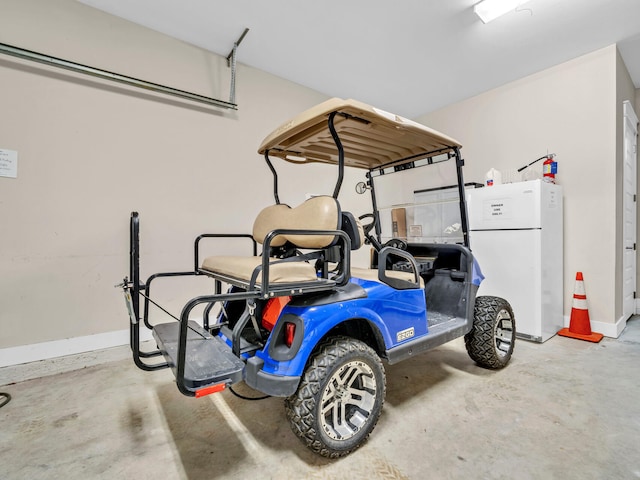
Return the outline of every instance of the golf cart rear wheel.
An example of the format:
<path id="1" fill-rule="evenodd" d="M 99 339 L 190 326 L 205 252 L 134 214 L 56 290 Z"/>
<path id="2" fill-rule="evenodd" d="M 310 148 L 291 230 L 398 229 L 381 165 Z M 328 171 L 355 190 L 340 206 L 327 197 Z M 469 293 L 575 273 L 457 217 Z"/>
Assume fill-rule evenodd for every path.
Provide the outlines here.
<path id="1" fill-rule="evenodd" d="M 465 346 L 470 357 L 480 366 L 491 369 L 500 369 L 507 365 L 512 355 L 515 339 L 515 318 L 511 307 L 507 301 L 498 297 L 482 296 L 476 298 L 474 313 L 473 328 L 465 337 Z"/>
<path id="2" fill-rule="evenodd" d="M 325 457 L 337 458 L 348 454 L 362 445 L 376 425 L 383 406 L 385 391 L 385 378 L 383 365 L 375 352 L 361 341 L 345 337 L 334 337 L 324 342 L 312 358 L 304 374 L 297 392 L 285 401 L 286 413 L 293 431 L 309 449 Z"/>

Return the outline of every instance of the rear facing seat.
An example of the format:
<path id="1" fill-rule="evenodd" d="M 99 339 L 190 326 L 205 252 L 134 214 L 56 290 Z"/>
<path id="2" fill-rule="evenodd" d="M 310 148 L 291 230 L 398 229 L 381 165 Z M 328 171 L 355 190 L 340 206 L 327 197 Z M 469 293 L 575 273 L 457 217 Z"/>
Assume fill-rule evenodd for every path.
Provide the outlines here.
<path id="1" fill-rule="evenodd" d="M 256 256 L 244 257 L 240 256 L 228 256 L 224 257 L 208 257 L 203 261 L 201 271 L 222 277 L 235 278 L 244 282 L 249 282 L 256 268 L 262 264 L 262 256 Z M 316 271 L 313 265 L 304 261 L 280 263 L 272 263 L 279 259 L 274 258 L 269 267 L 269 281 L 272 283 L 287 283 L 306 282 L 313 281 L 317 279 Z M 262 272 L 258 272 L 256 279 L 256 284 L 262 284 Z"/>
<path id="2" fill-rule="evenodd" d="M 268 233 L 276 229 L 305 230 L 339 230 L 341 213 L 338 201 L 329 195 L 310 198 L 295 209 L 281 203 L 267 207 L 260 212 L 253 225 L 253 238 L 258 243 L 263 244 Z M 200 272 L 241 287 L 246 288 L 254 278 L 255 285 L 259 286 L 262 282 L 262 256 L 211 256 L 204 259 Z M 273 257 L 269 259 L 269 284 L 317 283 L 324 280 L 318 278 L 314 262 L 310 262 L 309 256 L 298 256 L 285 259 Z M 324 249 L 336 242 L 336 235 L 324 235 L 282 234 L 271 240 L 271 247 L 281 247 L 288 243 L 296 248 L 311 249 Z"/>

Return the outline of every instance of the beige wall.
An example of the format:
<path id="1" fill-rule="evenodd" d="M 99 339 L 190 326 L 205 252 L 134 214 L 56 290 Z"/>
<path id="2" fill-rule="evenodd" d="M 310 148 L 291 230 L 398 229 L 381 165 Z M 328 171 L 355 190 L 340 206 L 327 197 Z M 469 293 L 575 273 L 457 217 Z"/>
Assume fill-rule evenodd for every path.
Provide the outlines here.
<path id="1" fill-rule="evenodd" d="M 615 46 L 610 46 L 566 63 L 538 73 L 421 117 L 418 121 L 447 132 L 464 145 L 463 153 L 466 160 L 465 175 L 467 181 L 483 181 L 485 172 L 492 167 L 502 170 L 516 169 L 549 152 L 556 153 L 559 164 L 558 182 L 564 189 L 564 309 L 566 317 L 570 315 L 576 271 L 584 272 L 592 324 L 610 327 L 618 320 L 620 305 L 616 288 L 619 284 L 620 260 L 617 255 L 619 232 L 622 224 L 617 219 L 619 172 L 616 127 L 619 110 L 616 105 L 620 97 L 617 93 L 617 51 Z"/>
<path id="2" fill-rule="evenodd" d="M 227 112 L 86 77 L 0 55 L 0 148 L 19 151 L 18 179 L 0 178 L 0 349 L 123 330 L 128 326 L 121 292 L 112 287 L 128 272 L 128 218 L 132 209 L 141 212 L 143 277 L 159 271 L 192 269 L 192 241 L 199 232 L 249 232 L 256 213 L 272 201 L 272 176 L 256 150 L 262 138 L 283 121 L 326 98 L 320 93 L 239 64 L 237 78 L 238 112 Z M 0 0 L 0 42 L 217 98 L 228 100 L 230 71 L 223 58 L 69 0 Z M 304 200 L 305 193 L 332 193 L 337 172 L 328 166 L 291 167 L 276 163 L 282 172 L 280 199 L 294 205 Z M 210 290 L 209 282 L 186 286 L 172 285 L 157 290 L 176 314 L 187 297 Z M 362 174 L 347 171 L 340 199 L 344 207 L 359 215 L 368 209 L 365 197 L 355 195 L 353 187 Z"/>
<path id="3" fill-rule="evenodd" d="M 143 277 L 158 271 L 190 269 L 193 237 L 204 231 L 247 232 L 257 211 L 272 200 L 272 177 L 256 151 L 258 144 L 273 128 L 301 110 L 326 98 L 317 92 L 239 64 L 237 84 L 238 112 L 227 112 L 84 77 L 0 55 L 0 148 L 19 151 L 18 179 L 0 178 L 0 349 L 124 330 L 127 324 L 121 293 L 112 287 L 128 272 L 128 219 L 131 209 L 141 212 Z M 570 310 L 575 270 L 585 272 L 592 320 L 613 323 L 620 305 L 615 292 L 620 260 L 616 253 L 620 226 L 615 214 L 619 196 L 616 139 L 617 100 L 629 92 L 614 46 L 607 48 L 419 118 L 422 122 L 451 134 L 464 144 L 466 181 L 482 181 L 487 168 L 514 169 L 549 151 L 557 153 L 560 166 L 559 181 L 565 188 L 565 314 Z M 230 73 L 223 58 L 69 0 L 0 0 L 0 42 L 5 43 L 226 100 Z M 331 192 L 336 173 L 327 166 L 293 167 L 277 164 L 281 173 L 281 201 L 296 205 L 306 194 Z M 189 283 L 160 285 L 156 292 L 176 314 L 185 299 L 211 285 Z M 352 188 L 362 175 L 348 170 L 340 199 L 343 207 L 361 215 L 368 210 L 367 196 L 355 196 Z M 355 262 L 364 263 L 367 257 L 363 248 Z M 219 246 L 229 252 L 235 245 L 227 244 Z"/>

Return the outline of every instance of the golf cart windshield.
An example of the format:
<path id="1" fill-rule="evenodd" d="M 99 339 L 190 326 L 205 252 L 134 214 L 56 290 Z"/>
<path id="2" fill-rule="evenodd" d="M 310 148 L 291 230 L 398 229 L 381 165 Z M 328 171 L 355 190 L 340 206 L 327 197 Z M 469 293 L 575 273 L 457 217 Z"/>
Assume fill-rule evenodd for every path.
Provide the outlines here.
<path id="1" fill-rule="evenodd" d="M 393 238 L 399 238 L 411 243 L 464 243 L 464 239 L 456 174 L 456 163 L 454 158 L 446 158 L 439 162 L 434 162 L 430 167 L 407 170 L 381 175 L 376 172 L 371 172 L 375 182 L 375 189 L 380 228 L 380 239 L 383 243 Z"/>

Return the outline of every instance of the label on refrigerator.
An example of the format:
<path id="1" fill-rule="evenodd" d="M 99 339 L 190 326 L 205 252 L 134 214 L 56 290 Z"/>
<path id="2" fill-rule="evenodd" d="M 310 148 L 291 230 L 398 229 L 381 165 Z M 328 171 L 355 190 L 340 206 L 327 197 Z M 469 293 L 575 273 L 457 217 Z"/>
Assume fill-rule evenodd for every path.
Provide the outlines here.
<path id="1" fill-rule="evenodd" d="M 483 205 L 483 216 L 485 220 L 498 219 L 508 219 L 512 217 L 513 203 L 513 199 L 508 197 L 496 198 L 484 200 Z"/>
<path id="2" fill-rule="evenodd" d="M 547 205 L 547 201 L 541 202 L 541 180 L 500 185 L 489 188 L 474 189 L 468 192 L 469 222 L 470 230 L 520 229 L 535 228 L 541 228 L 541 205 Z M 555 200 L 558 206 L 556 210 L 560 210 L 562 196 L 558 195 Z"/>

